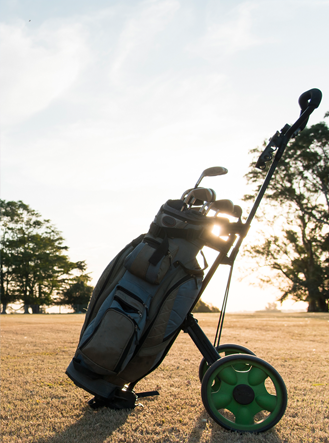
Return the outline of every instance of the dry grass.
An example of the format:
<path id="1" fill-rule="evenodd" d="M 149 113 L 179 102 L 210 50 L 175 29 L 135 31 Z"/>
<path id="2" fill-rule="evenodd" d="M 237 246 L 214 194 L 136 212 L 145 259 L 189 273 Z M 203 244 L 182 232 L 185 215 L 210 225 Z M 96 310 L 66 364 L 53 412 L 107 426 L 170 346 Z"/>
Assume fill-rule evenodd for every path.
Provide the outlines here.
<path id="1" fill-rule="evenodd" d="M 2 442 L 72 443 L 135 442 L 283 442 L 329 442 L 329 314 L 308 314 L 244 315 L 226 315 L 222 343 L 236 343 L 248 347 L 278 370 L 286 382 L 289 398 L 286 414 L 274 429 L 260 435 L 231 433 L 221 428 L 209 418 L 201 402 L 198 369 L 201 355 L 187 334 L 181 334 L 170 352 L 160 367 L 137 385 L 137 391 L 159 389 L 161 396 L 142 399 L 143 405 L 132 411 L 91 410 L 85 402 L 92 397 L 74 385 L 66 376 L 64 372 L 74 353 L 83 319 L 83 315 L 14 315 L 2 316 L 1 336 L 2 352 Z M 217 324 L 217 314 L 197 314 L 199 322 L 211 340 Z"/>

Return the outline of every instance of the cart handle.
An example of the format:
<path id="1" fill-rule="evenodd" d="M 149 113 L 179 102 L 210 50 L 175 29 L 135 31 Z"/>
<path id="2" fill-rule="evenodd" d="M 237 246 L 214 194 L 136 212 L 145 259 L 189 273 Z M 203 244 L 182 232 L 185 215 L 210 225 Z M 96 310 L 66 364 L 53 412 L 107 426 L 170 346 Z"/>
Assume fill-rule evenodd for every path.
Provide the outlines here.
<path id="1" fill-rule="evenodd" d="M 291 137 L 295 137 L 306 125 L 309 117 L 314 110 L 318 107 L 321 101 L 322 95 L 321 91 L 318 89 L 312 89 L 305 92 L 300 96 L 299 101 L 301 108 L 301 114 L 297 121 L 292 126 L 286 125 L 284 127 L 279 133 L 279 131 L 271 138 L 269 143 L 257 161 L 256 167 L 263 170 L 266 162 L 272 159 L 272 155 L 276 149 L 278 149 L 274 160 L 270 168 L 263 184 L 259 191 L 258 195 L 246 222 L 245 225 L 249 227 L 258 207 L 267 187 L 289 141 Z"/>
<path id="2" fill-rule="evenodd" d="M 298 102 L 301 109 L 300 117 L 298 119 L 289 129 L 285 134 L 285 143 L 288 143 L 289 139 L 295 136 L 306 127 L 309 117 L 312 113 L 320 104 L 322 97 L 322 93 L 318 88 L 313 88 L 303 93 L 299 98 Z"/>
<path id="3" fill-rule="evenodd" d="M 266 163 L 271 160 L 274 152 L 278 149 L 276 156 L 276 160 L 279 161 L 287 144 L 291 138 L 296 136 L 306 127 L 309 117 L 312 113 L 319 105 L 323 96 L 319 89 L 314 88 L 305 92 L 300 96 L 298 101 L 301 109 L 300 115 L 296 122 L 291 126 L 287 124 L 281 130 L 276 132 L 273 137 L 271 137 L 268 144 L 260 156 L 256 164 L 256 168 L 265 169 Z"/>
<path id="4" fill-rule="evenodd" d="M 305 92 L 300 96 L 298 101 L 301 109 L 301 114 L 305 111 L 308 106 L 312 106 L 312 107 L 316 108 L 320 105 L 322 97 L 322 92 L 318 89 L 314 88 Z"/>

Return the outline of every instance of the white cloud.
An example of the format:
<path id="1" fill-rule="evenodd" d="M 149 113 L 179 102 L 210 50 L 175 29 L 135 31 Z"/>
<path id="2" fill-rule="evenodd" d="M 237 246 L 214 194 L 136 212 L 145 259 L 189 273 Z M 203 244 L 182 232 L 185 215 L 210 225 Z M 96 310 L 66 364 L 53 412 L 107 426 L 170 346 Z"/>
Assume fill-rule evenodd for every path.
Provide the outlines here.
<path id="1" fill-rule="evenodd" d="M 54 23 L 46 22 L 40 27 L 34 30 L 21 21 L 14 25 L 0 24 L 0 32 L 2 63 L 1 79 L 2 93 L 2 124 L 16 124 L 45 108 L 71 86 L 89 59 L 89 53 L 86 45 L 84 31 L 80 25 L 67 23 L 63 24 L 58 21 Z"/>
<path id="2" fill-rule="evenodd" d="M 205 35 L 199 41 L 196 45 L 190 48 L 191 52 L 195 52 L 206 59 L 215 60 L 224 56 L 230 55 L 250 47 L 260 44 L 259 39 L 252 33 L 252 13 L 257 7 L 256 3 L 247 1 L 242 3 L 219 19 L 217 13 L 214 17 L 210 16 L 209 21 Z"/>
<path id="3" fill-rule="evenodd" d="M 126 22 L 120 36 L 118 45 L 111 68 L 110 76 L 112 81 L 119 81 L 122 68 L 127 61 L 136 60 L 136 51 L 139 57 L 146 53 L 149 48 L 154 44 L 154 37 L 166 28 L 166 26 L 174 16 L 180 6 L 178 1 L 174 0 L 149 0 L 142 3 L 139 8 L 135 10 L 135 12 Z"/>

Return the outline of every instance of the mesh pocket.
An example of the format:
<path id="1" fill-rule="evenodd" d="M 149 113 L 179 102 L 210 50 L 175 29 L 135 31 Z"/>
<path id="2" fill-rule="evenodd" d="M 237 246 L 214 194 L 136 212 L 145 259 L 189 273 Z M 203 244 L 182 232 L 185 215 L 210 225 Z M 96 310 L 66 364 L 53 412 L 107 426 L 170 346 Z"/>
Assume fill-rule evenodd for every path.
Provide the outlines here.
<path id="1" fill-rule="evenodd" d="M 89 326 L 86 331 L 79 347 L 82 353 L 92 361 L 103 368 L 112 372 L 119 373 L 124 368 L 131 358 L 134 352 L 145 326 L 150 298 L 148 294 L 138 292 L 136 286 L 129 289 L 121 286 L 117 286 L 114 293 L 110 304 L 101 314 L 97 316 Z M 145 296 L 143 301 L 142 299 L 143 294 Z M 140 297 L 134 293 L 139 293 Z"/>
<path id="2" fill-rule="evenodd" d="M 81 347 L 81 351 L 92 361 L 103 368 L 113 372 L 118 372 L 133 343 L 137 328 L 133 320 L 122 312 L 115 309 L 108 309 L 98 326 L 88 341 Z"/>

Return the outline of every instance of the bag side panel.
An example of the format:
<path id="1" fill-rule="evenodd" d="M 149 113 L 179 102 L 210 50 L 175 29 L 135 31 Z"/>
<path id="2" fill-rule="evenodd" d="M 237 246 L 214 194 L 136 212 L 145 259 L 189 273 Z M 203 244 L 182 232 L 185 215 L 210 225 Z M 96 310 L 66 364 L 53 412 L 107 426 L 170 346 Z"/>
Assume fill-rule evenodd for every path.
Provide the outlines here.
<path id="1" fill-rule="evenodd" d="M 85 330 L 89 324 L 96 316 L 100 308 L 107 297 L 112 291 L 119 280 L 123 277 L 125 270 L 123 263 L 125 259 L 142 240 L 144 236 L 143 234 L 125 247 L 109 264 L 103 272 L 96 285 L 89 303 L 83 326 L 82 327 L 80 335 L 80 341 Z"/>
<path id="2" fill-rule="evenodd" d="M 84 333 L 79 343 L 78 350 L 91 361 L 95 363 L 106 371 L 118 373 L 122 370 L 132 357 L 139 340 L 145 328 L 146 319 L 152 297 L 159 287 L 148 283 L 142 280 L 126 271 L 123 277 L 103 303 L 96 316 L 89 324 Z"/>
<path id="3" fill-rule="evenodd" d="M 201 278 L 198 279 L 196 284 L 195 279 L 192 278 L 186 281 L 168 296 L 161 308 L 141 347 L 136 354 L 128 364 L 124 371 L 120 372 L 120 377 L 128 382 L 133 382 L 141 379 L 147 374 L 151 372 L 163 355 L 174 334 L 178 332 L 183 322 L 198 294 L 200 290 L 202 282 Z"/>

